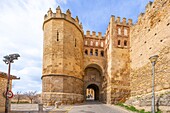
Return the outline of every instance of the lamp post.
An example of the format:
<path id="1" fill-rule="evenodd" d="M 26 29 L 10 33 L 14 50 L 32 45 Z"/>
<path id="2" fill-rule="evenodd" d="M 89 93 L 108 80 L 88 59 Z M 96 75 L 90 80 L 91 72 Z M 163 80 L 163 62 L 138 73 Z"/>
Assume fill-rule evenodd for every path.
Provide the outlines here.
<path id="1" fill-rule="evenodd" d="M 154 88 L 155 74 L 155 65 L 157 60 L 159 56 L 157 55 L 153 55 L 155 56 L 152 56 L 148 59 L 151 61 L 152 65 L 152 106 L 151 107 L 152 113 L 155 113 L 155 97 Z"/>
<path id="2" fill-rule="evenodd" d="M 7 55 L 3 57 L 4 59 L 3 60 L 8 66 L 8 72 L 7 79 L 8 77 L 7 81 L 7 85 L 5 95 L 6 99 L 5 104 L 5 113 L 8 113 L 9 111 L 9 100 L 8 95 L 10 84 L 10 73 L 11 63 L 13 63 L 15 59 L 16 60 L 19 59 L 17 58 L 21 56 L 18 54 L 9 54 L 11 55 Z"/>

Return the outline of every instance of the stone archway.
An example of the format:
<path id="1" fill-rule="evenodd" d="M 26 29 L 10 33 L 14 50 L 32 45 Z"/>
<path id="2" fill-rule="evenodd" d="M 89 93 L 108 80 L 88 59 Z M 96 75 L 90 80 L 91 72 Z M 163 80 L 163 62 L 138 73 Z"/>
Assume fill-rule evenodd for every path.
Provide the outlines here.
<path id="1" fill-rule="evenodd" d="M 99 88 L 96 84 L 91 84 L 87 86 L 86 91 L 86 100 L 99 100 L 99 91 L 100 93 Z M 88 91 L 88 89 L 89 89 L 89 90 Z"/>
<path id="2" fill-rule="evenodd" d="M 99 65 L 95 64 L 91 64 L 87 66 L 84 71 L 84 99 L 87 100 L 87 96 L 92 97 L 91 100 L 97 100 L 101 101 L 102 99 L 101 100 L 102 96 L 101 98 L 102 93 L 101 95 L 102 90 L 101 88 L 103 80 L 102 74 L 103 75 L 102 69 Z M 89 92 L 89 93 L 87 92 L 88 90 Z"/>

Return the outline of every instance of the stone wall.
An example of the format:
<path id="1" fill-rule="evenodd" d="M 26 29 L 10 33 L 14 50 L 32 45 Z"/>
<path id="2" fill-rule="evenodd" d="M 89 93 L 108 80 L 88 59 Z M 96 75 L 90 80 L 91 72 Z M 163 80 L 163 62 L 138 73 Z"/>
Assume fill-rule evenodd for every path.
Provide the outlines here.
<path id="1" fill-rule="evenodd" d="M 158 61 L 157 61 L 155 69 L 155 91 L 159 94 L 157 95 L 163 94 L 169 90 L 170 88 L 170 57 L 170 31 L 170 11 L 169 13 L 170 5 L 170 1 L 168 0 L 155 0 L 154 3 L 149 2 L 146 7 L 146 9 L 145 13 L 141 13 L 138 18 L 138 22 L 131 28 L 130 37 L 131 35 L 131 41 L 130 39 L 131 45 L 130 53 L 131 67 L 131 99 L 130 97 L 131 102 L 136 99 L 136 97 L 142 96 L 142 98 L 146 99 L 146 101 L 150 100 L 151 96 L 150 94 L 152 90 L 151 91 L 152 76 L 151 69 L 151 64 L 149 60 L 149 57 L 153 55 L 159 55 Z M 151 105 L 151 102 L 147 103 L 143 102 L 147 105 Z M 150 97 L 146 96 L 144 96 L 148 94 Z"/>
<path id="2" fill-rule="evenodd" d="M 0 112 L 5 112 L 5 100 L 6 100 L 4 96 L 4 92 L 6 91 L 7 83 L 7 74 L 2 72 L 0 72 Z M 11 86 L 12 82 L 12 78 L 14 78 L 14 76 L 11 76 L 10 85 L 10 91 L 12 88 Z"/>
<path id="3" fill-rule="evenodd" d="M 113 60 L 114 60 L 112 64 L 111 85 L 111 103 L 114 103 L 115 104 L 119 102 L 125 102 L 125 101 L 130 95 L 130 81 L 129 74 L 130 76 L 129 60 L 130 62 L 129 58 L 129 54 L 127 49 L 121 49 L 115 48 L 117 49 L 113 49 L 113 53 L 112 56 Z"/>
<path id="4" fill-rule="evenodd" d="M 5 98 L 3 94 L 4 93 L 6 89 L 7 79 L 5 78 L 0 77 L 0 85 L 1 83 L 0 88 L 0 112 L 4 112 L 5 108 Z"/>
<path id="5" fill-rule="evenodd" d="M 107 96 L 107 103 L 111 104 L 120 102 L 124 102 L 129 95 L 130 91 L 130 82 L 129 77 L 130 73 L 129 62 L 130 64 L 129 55 L 129 43 L 130 45 L 129 38 L 129 32 L 131 24 L 131 21 L 130 18 L 128 23 L 126 23 L 126 19 L 124 17 L 121 23 L 120 20 L 120 16 L 119 18 L 118 16 L 116 21 L 114 16 L 112 16 L 106 32 L 105 47 L 106 59 L 107 63 L 105 68 L 106 74 L 105 72 L 105 77 L 106 81 L 105 82 L 107 89 Z M 124 45 L 124 41 L 126 40 L 127 41 L 127 45 Z M 127 30 L 126 32 L 127 34 L 125 35 L 124 31 L 125 29 Z M 118 44 L 118 40 L 120 40 L 120 44 Z M 120 27 L 120 31 L 118 30 Z"/>
<path id="6" fill-rule="evenodd" d="M 121 21 L 120 17 L 111 16 L 109 24 L 104 37 L 99 31 L 98 35 L 93 31 L 91 35 L 89 30 L 84 36 L 82 26 L 79 22 L 78 17 L 74 18 L 71 17 L 71 12 L 67 9 L 66 14 L 62 13 L 59 7 L 56 9 L 56 13 L 53 13 L 50 8 L 47 15 L 45 15 L 43 27 L 44 33 L 44 42 L 43 65 L 43 73 L 42 77 L 43 87 L 43 98 L 45 103 L 50 103 L 50 99 L 57 100 L 52 97 L 59 97 L 58 100 L 68 103 L 74 103 L 78 101 L 83 101 L 85 94 L 85 87 L 84 77 L 86 78 L 85 68 L 96 68 L 100 72 L 101 80 L 101 93 L 102 101 L 109 104 L 113 103 L 124 102 L 130 97 L 128 101 L 129 103 L 133 103 L 134 98 L 141 96 L 141 99 L 150 99 L 149 95 L 151 92 L 151 64 L 149 60 L 149 57 L 156 54 L 160 56 L 156 64 L 155 81 L 155 91 L 160 95 L 164 95 L 170 88 L 170 75 L 169 77 L 170 69 L 170 31 L 170 11 L 169 13 L 170 4 L 170 0 L 155 0 L 155 3 L 150 2 L 146 5 L 146 9 L 145 13 L 141 13 L 138 18 L 138 22 L 134 25 L 132 25 L 132 20 L 124 18 Z M 71 89 L 77 87 L 77 91 L 75 92 Z M 105 54 L 101 56 L 100 51 Z M 67 99 L 63 101 L 63 97 Z M 168 97 L 167 95 L 162 98 Z M 95 54 L 97 50 L 98 54 Z"/>
<path id="7" fill-rule="evenodd" d="M 83 81 L 74 77 L 63 75 L 59 76 L 61 75 L 52 76 L 48 75 L 49 76 L 43 77 L 43 81 L 42 100 L 44 104 L 50 106 L 55 104 L 55 102 L 59 101 L 63 103 L 64 104 L 70 104 L 79 103 L 83 102 L 84 98 L 83 93 Z"/>
<path id="8" fill-rule="evenodd" d="M 75 19 L 71 17 L 71 12 L 67 9 L 66 14 L 62 13 L 59 7 L 56 9 L 56 13 L 53 13 L 51 9 L 50 8 L 47 15 L 45 15 L 43 27 L 44 33 L 44 41 L 43 62 L 42 89 L 42 93 L 43 103 L 50 104 L 54 104 L 54 102 L 59 100 L 63 102 L 64 103 L 70 103 L 82 102 L 84 98 L 83 97 L 83 64 L 83 34 L 82 27 L 79 23 L 78 17 L 75 18 Z"/>

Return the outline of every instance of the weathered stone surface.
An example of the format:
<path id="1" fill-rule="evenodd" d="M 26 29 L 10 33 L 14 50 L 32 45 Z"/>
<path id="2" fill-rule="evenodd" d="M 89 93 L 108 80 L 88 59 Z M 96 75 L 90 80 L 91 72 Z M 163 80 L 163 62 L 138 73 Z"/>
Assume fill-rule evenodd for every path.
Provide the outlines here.
<path id="1" fill-rule="evenodd" d="M 128 101 L 127 99 L 126 104 L 136 106 L 142 106 L 140 107 L 145 106 L 151 106 L 152 101 L 152 97 L 151 93 L 146 95 L 145 94 L 133 97 L 131 97 Z M 166 91 L 164 91 L 156 92 L 155 97 L 155 105 L 159 107 L 160 106 L 169 106 L 170 104 L 170 91 L 168 90 Z"/>
<path id="2" fill-rule="evenodd" d="M 6 101 L 4 94 L 6 90 L 7 84 L 7 74 L 3 72 L 0 72 L 0 112 L 5 112 L 5 99 Z M 12 88 L 12 79 L 17 79 L 16 76 L 10 76 L 10 89 L 9 90 L 13 89 Z M 9 103 L 10 105 L 10 102 Z"/>
<path id="3" fill-rule="evenodd" d="M 110 20 L 110 24 L 108 27 L 106 36 L 102 36 L 100 31 L 97 36 L 95 31 L 93 31 L 91 36 L 90 31 L 87 31 L 86 35 L 83 35 L 82 25 L 78 23 L 79 21 L 77 17 L 75 19 L 71 18 L 71 14 L 70 11 L 65 14 L 60 12 L 62 11 L 57 8 L 57 13 L 53 13 L 50 9 L 45 18 L 43 26 L 44 34 L 44 39 L 43 68 L 42 83 L 43 89 L 42 97 L 43 103 L 47 104 L 59 100 L 63 101 L 63 103 L 76 103 L 76 98 L 81 101 L 85 100 L 86 93 L 86 89 L 92 85 L 91 88 L 97 87 L 95 94 L 99 96 L 96 98 L 103 102 L 108 103 L 115 103 L 126 100 L 130 93 L 130 84 L 129 77 L 130 71 L 129 64 L 130 58 L 128 49 L 130 45 L 129 39 L 130 27 L 132 24 L 132 19 L 127 23 L 124 17 L 121 23 L 120 19 L 119 22 L 115 20 L 113 15 Z M 71 98 L 74 94 L 75 98 Z M 113 28 L 115 32 L 112 31 Z M 80 94 L 81 96 L 76 96 Z M 57 93 L 61 93 L 60 95 Z M 84 98 L 80 97 L 84 96 Z"/>
<path id="4" fill-rule="evenodd" d="M 170 11 L 169 13 L 170 5 L 170 1 L 168 0 L 155 0 L 152 4 L 148 4 L 146 8 L 146 12 L 138 17 L 138 22 L 131 28 L 130 32 L 131 38 L 130 36 L 131 47 L 130 51 L 131 67 L 131 75 L 130 73 L 131 81 L 131 97 L 134 98 L 143 95 L 142 100 L 141 100 L 137 103 L 142 106 L 146 106 L 151 104 L 151 96 L 149 99 L 147 96 L 143 96 L 149 94 L 150 94 L 152 90 L 152 66 L 149 60 L 149 57 L 153 55 L 159 55 L 158 61 L 157 62 L 155 66 L 155 92 L 162 94 L 161 93 L 160 91 L 165 91 L 170 88 L 170 78 L 169 74 L 170 66 L 170 46 L 169 48 L 170 42 L 170 27 L 168 23 L 170 22 Z M 168 106 L 167 102 L 168 100 L 167 96 L 163 96 L 163 99 L 161 96 L 160 101 L 161 105 L 166 106 Z M 132 102 L 129 103 L 133 104 Z"/>
<path id="5" fill-rule="evenodd" d="M 145 13 L 141 13 L 138 18 L 138 22 L 136 24 L 132 24 L 132 20 L 130 18 L 127 23 L 124 17 L 121 22 L 120 17 L 119 17 L 111 16 L 108 27 L 104 36 L 103 37 L 100 31 L 97 36 L 94 30 L 91 35 L 89 30 L 84 35 L 82 24 L 79 24 L 79 20 L 77 16 L 75 19 L 71 17 L 71 12 L 68 10 L 66 14 L 62 13 L 58 8 L 55 14 L 50 9 L 45 18 L 43 26 L 44 34 L 43 72 L 42 78 L 43 86 L 43 99 L 45 103 L 49 103 L 52 100 L 57 100 L 55 99 L 63 100 L 63 103 L 75 103 L 77 99 L 80 101 L 86 100 L 86 89 L 91 85 L 96 85 L 97 88 L 96 93 L 99 97 L 100 101 L 111 104 L 112 103 L 124 102 L 128 99 L 128 103 L 137 105 L 145 106 L 143 105 L 149 106 L 150 100 L 151 99 L 149 95 L 152 90 L 152 75 L 151 64 L 149 60 L 149 57 L 156 54 L 159 56 L 155 69 L 155 91 L 159 96 L 160 91 L 167 91 L 170 87 L 170 78 L 169 74 L 170 66 L 170 26 L 170 0 L 155 0 L 154 3 L 150 2 L 147 4 Z M 160 98 L 162 105 L 170 105 L 164 101 L 169 96 L 164 96 L 165 99 Z M 135 97 L 140 97 L 142 94 L 142 99 Z"/>

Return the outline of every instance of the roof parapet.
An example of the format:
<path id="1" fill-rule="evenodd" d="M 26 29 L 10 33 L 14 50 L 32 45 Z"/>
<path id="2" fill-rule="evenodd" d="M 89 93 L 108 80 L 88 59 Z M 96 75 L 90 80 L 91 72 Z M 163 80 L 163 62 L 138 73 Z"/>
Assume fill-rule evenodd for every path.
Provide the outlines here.
<path id="1" fill-rule="evenodd" d="M 61 11 L 60 7 L 59 5 L 56 9 L 56 17 L 60 17 L 62 12 Z"/>
<path id="2" fill-rule="evenodd" d="M 133 23 L 132 19 L 128 19 L 128 23 L 127 20 L 125 17 L 121 20 L 123 21 L 120 21 L 120 17 L 118 16 L 116 19 L 115 23 L 125 25 L 132 25 Z M 112 17 L 111 16 L 111 18 L 112 18 Z M 113 18 L 114 20 L 114 17 Z"/>
<path id="3" fill-rule="evenodd" d="M 71 17 L 71 13 L 69 9 L 66 11 L 66 15 L 69 17 Z"/>
<path id="4" fill-rule="evenodd" d="M 115 16 L 113 15 L 111 15 L 110 22 L 114 23 L 115 21 Z"/>
<path id="5" fill-rule="evenodd" d="M 126 18 L 123 18 L 122 21 L 123 25 L 126 25 Z"/>
<path id="6" fill-rule="evenodd" d="M 102 33 L 100 32 L 99 31 L 97 36 L 95 31 L 92 31 L 92 35 L 91 35 L 89 30 L 87 30 L 86 33 L 85 37 L 100 38 L 104 38 L 102 37 Z"/>
<path id="7" fill-rule="evenodd" d="M 98 32 L 98 38 L 102 38 L 102 33 L 100 32 Z"/>
<path id="8" fill-rule="evenodd" d="M 92 37 L 96 38 L 94 37 L 96 37 L 96 32 L 94 31 L 92 31 Z"/>
<path id="9" fill-rule="evenodd" d="M 120 17 L 117 17 L 116 22 L 119 23 L 120 23 Z"/>
<path id="10" fill-rule="evenodd" d="M 61 11 L 60 7 L 59 5 L 56 9 L 56 13 L 53 13 L 50 7 L 48 11 L 46 15 L 45 13 L 44 19 L 44 23 L 49 20 L 52 19 L 60 19 L 58 18 L 64 19 L 72 23 L 78 27 L 82 32 L 83 34 L 83 28 L 82 23 L 79 23 L 79 20 L 77 15 L 75 18 L 71 17 L 71 11 L 68 9 L 66 12 L 66 14 L 62 13 L 62 9 Z"/>
<path id="11" fill-rule="evenodd" d="M 76 17 L 75 20 L 78 24 L 79 23 L 79 19 L 77 15 Z"/>
<path id="12" fill-rule="evenodd" d="M 88 29 L 86 32 L 86 37 L 90 37 L 90 31 Z"/>
<path id="13" fill-rule="evenodd" d="M 153 2 L 149 1 L 149 2 L 145 7 L 146 12 L 150 10 L 152 6 Z"/>
<path id="14" fill-rule="evenodd" d="M 47 13 L 48 15 L 46 16 L 51 17 L 53 13 L 50 7 Z"/>
<path id="15" fill-rule="evenodd" d="M 138 15 L 138 20 L 139 20 L 143 17 L 145 13 L 140 13 L 139 17 Z"/>
<path id="16" fill-rule="evenodd" d="M 130 27 L 133 23 L 132 19 L 128 19 L 128 25 L 130 25 Z"/>

